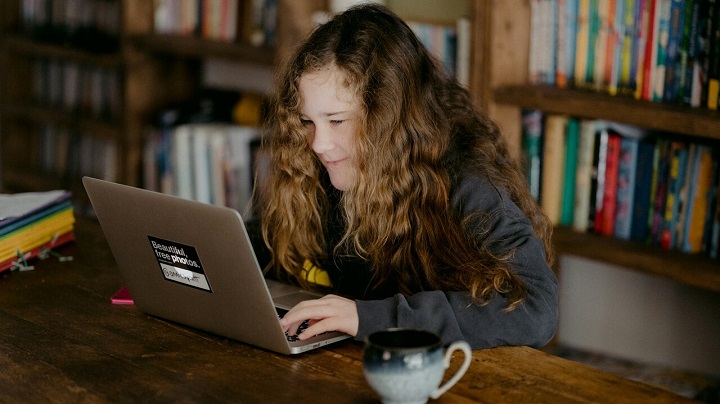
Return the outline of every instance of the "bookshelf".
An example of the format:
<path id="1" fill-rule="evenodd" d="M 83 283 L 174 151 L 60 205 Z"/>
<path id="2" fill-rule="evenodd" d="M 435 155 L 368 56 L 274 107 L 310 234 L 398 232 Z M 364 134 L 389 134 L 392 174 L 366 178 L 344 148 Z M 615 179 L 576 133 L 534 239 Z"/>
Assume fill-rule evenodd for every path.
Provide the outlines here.
<path id="1" fill-rule="evenodd" d="M 85 199 L 80 179 L 84 175 L 92 175 L 132 185 L 141 185 L 142 167 L 142 151 L 148 126 L 152 125 L 158 111 L 170 104 L 194 99 L 200 89 L 203 60 L 211 58 L 263 66 L 271 68 L 282 52 L 286 52 L 308 27 L 311 13 L 324 7 L 324 1 L 278 2 L 279 14 L 298 16 L 302 18 L 278 18 L 276 46 L 255 46 L 248 43 L 246 26 L 252 1 L 238 1 L 238 40 L 226 41 L 196 36 L 154 32 L 155 5 L 153 0 L 96 0 L 101 6 L 113 7 L 113 46 L 91 50 L 68 41 L 53 41 L 46 32 L 44 37 L 38 37 L 36 30 L 46 29 L 48 24 L 40 24 L 31 31 L 25 22 L 21 0 L 7 0 L 0 4 L 0 120 L 2 127 L 0 149 L 0 191 L 5 192 L 38 191 L 61 188 L 72 190 L 76 198 Z M 70 65 L 77 65 L 87 69 L 102 69 L 113 72 L 116 88 L 112 92 L 105 89 L 92 90 L 103 94 L 116 110 L 114 114 L 95 114 L 78 106 L 38 99 L 36 79 L 42 75 L 36 72 L 38 63 L 57 64 L 63 69 Z M 63 147 L 72 151 L 62 164 L 50 164 L 45 161 L 49 149 L 60 149 L 42 131 L 47 127 L 73 134 Z M 111 145 L 109 152 L 102 156 L 82 155 L 80 140 L 85 137 Z M 83 161 L 91 157 L 101 161 L 94 165 L 104 166 L 104 171 L 82 171 Z M 42 3 L 57 11 L 53 4 L 61 4 L 65 11 L 81 2 L 48 0 Z M 53 33 L 62 32 L 52 25 Z"/>
<path id="2" fill-rule="evenodd" d="M 720 139 L 720 113 L 706 109 L 642 101 L 583 90 L 561 89 L 551 86 L 529 84 L 528 73 L 531 21 L 531 5 L 529 0 L 473 1 L 473 21 L 484 21 L 474 32 L 477 44 L 473 75 L 481 79 L 474 81 L 473 90 L 477 100 L 487 109 L 503 130 L 518 157 L 521 150 L 521 130 L 520 117 L 522 108 L 539 109 L 549 113 L 563 114 L 581 118 L 610 120 L 656 130 L 676 133 L 694 138 Z M 679 282 L 715 292 L 720 291 L 720 263 L 705 256 L 686 254 L 644 244 L 577 232 L 565 227 L 556 227 L 554 239 L 558 252 L 579 256 L 669 278 Z"/>

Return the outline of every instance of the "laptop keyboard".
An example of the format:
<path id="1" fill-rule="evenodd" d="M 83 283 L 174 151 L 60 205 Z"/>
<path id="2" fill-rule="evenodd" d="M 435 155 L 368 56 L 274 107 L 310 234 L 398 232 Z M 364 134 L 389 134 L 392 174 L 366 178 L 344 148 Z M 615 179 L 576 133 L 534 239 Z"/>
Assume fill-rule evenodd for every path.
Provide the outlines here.
<path id="1" fill-rule="evenodd" d="M 298 336 L 306 329 L 309 327 L 309 320 L 304 320 L 298 328 L 297 332 L 293 335 L 288 335 L 287 331 L 285 334 L 286 337 L 289 342 L 294 342 L 299 340 Z M 278 318 L 282 318 L 287 311 L 287 310 L 276 307 L 277 315 L 278 313 Z"/>

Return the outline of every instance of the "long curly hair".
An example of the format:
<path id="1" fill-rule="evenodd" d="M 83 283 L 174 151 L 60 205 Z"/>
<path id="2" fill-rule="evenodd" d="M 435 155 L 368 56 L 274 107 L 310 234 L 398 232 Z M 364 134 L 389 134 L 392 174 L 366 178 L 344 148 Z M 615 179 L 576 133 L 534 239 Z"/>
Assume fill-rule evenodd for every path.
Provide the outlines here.
<path id="1" fill-rule="evenodd" d="M 508 299 L 508 309 L 512 309 L 522 302 L 528 292 L 525 284 L 513 273 L 508 263 L 513 253 L 492 254 L 483 241 L 485 219 L 481 213 L 459 218 L 450 201 L 451 190 L 462 170 L 479 172 L 498 188 L 504 190 L 532 222 L 536 235 L 544 241 L 548 263 L 552 265 L 551 226 L 529 193 L 519 166 L 510 158 L 506 144 L 497 126 L 484 114 L 475 109 L 469 93 L 444 71 L 403 21 L 383 6 L 368 4 L 352 8 L 317 28 L 297 49 L 277 76 L 264 145 L 270 156 L 271 166 L 260 194 L 260 209 L 263 238 L 273 254 L 268 268 L 277 271 L 278 275 L 308 287 L 301 273 L 306 258 L 320 262 L 327 257 L 328 245 L 325 237 L 330 206 L 326 188 L 321 180 L 324 168 L 310 147 L 306 130 L 300 119 L 299 83 L 302 76 L 329 67 L 338 68 L 346 80 L 345 84 L 359 97 L 362 111 L 355 146 L 356 173 L 353 186 L 341 195 L 340 205 L 346 227 L 344 235 L 333 251 L 361 257 L 370 263 L 374 285 L 395 281 L 399 292 L 408 295 L 424 290 L 467 290 L 480 305 L 499 293 Z"/>

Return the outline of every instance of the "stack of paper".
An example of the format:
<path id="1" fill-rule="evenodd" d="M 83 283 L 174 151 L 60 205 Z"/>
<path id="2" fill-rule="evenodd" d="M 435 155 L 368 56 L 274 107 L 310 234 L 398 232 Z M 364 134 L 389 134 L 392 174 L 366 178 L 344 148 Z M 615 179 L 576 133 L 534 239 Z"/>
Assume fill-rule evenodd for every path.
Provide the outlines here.
<path id="1" fill-rule="evenodd" d="M 22 269 L 28 267 L 27 260 L 49 252 L 53 249 L 74 239 L 74 225 L 75 221 L 70 192 L 59 190 L 54 191 L 23 193 L 8 195 L 0 195 L 0 271 L 11 269 Z"/>

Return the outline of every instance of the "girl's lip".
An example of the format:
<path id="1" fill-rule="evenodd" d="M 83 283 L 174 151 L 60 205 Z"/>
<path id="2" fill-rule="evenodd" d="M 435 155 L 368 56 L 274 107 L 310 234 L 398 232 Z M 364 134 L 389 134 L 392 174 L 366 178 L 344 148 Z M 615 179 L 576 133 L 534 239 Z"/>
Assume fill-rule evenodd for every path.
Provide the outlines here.
<path id="1" fill-rule="evenodd" d="M 326 165 L 331 166 L 337 165 L 345 160 L 346 159 L 341 159 L 339 160 L 330 161 L 326 160 L 325 163 Z"/>

